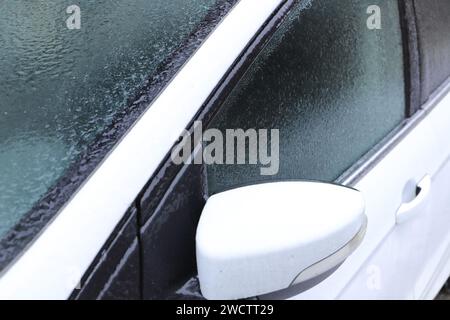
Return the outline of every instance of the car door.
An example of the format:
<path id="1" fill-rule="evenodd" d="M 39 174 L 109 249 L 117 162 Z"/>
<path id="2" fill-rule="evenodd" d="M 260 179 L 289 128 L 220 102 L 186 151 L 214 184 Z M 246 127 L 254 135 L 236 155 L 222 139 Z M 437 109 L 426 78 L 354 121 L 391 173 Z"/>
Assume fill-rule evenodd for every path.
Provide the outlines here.
<path id="1" fill-rule="evenodd" d="M 401 174 L 400 181 L 411 179 L 412 186 L 426 175 L 430 176 L 432 182 L 429 186 L 428 195 L 423 204 L 417 203 L 417 208 L 411 208 L 409 219 L 399 221 L 391 227 L 391 231 L 342 293 L 341 297 L 346 298 L 357 296 L 364 298 L 400 298 L 431 299 L 436 296 L 449 274 L 448 260 L 449 256 L 449 237 L 448 226 L 450 222 L 448 194 L 449 174 L 449 148 L 445 138 L 449 132 L 449 113 L 448 79 L 450 72 L 448 51 L 450 43 L 448 17 L 450 6 L 448 2 L 439 0 L 426 3 L 419 1 L 407 3 L 413 11 L 417 29 L 411 33 L 417 34 L 418 50 L 417 55 L 420 56 L 420 100 L 421 110 L 410 119 L 412 126 L 392 149 L 387 157 L 378 164 L 383 172 L 391 165 L 395 172 L 391 172 L 392 177 Z M 370 180 L 389 181 L 385 171 L 378 177 L 376 168 L 357 184 L 361 189 L 369 188 Z M 394 161 L 400 161 L 405 164 L 404 168 L 397 167 Z M 392 205 L 398 205 L 398 200 Z"/>
<path id="2" fill-rule="evenodd" d="M 413 120 L 408 119 L 411 103 L 405 95 L 408 78 L 404 62 L 407 55 L 402 46 L 401 18 L 398 3 L 389 1 L 378 2 L 383 26 L 380 30 L 367 27 L 368 10 L 373 3 L 361 1 L 331 2 L 316 1 L 307 6 L 294 6 L 288 17 L 228 97 L 210 126 L 224 130 L 228 128 L 280 128 L 280 168 L 276 175 L 268 177 L 259 175 L 257 166 L 215 165 L 207 167 L 208 192 L 214 194 L 244 184 L 275 180 L 306 179 L 341 183 L 362 190 L 367 202 L 368 230 L 362 246 L 334 274 L 317 286 L 294 298 L 336 298 L 366 260 L 380 244 L 396 223 L 396 213 L 402 202 L 414 198 L 417 184 L 433 169 L 429 157 L 435 148 L 431 127 L 424 127 L 417 137 L 407 134 L 416 144 L 412 151 L 407 148 L 394 158 L 389 146 Z M 405 260 L 405 265 L 420 265 L 423 258 L 423 251 Z M 382 156 L 389 165 L 380 169 L 372 164 Z M 402 165 L 407 161 L 420 164 L 415 166 Z M 285 296 L 270 295 L 266 298 L 276 298 Z"/>
<path id="3" fill-rule="evenodd" d="M 261 165 L 210 165 L 197 169 L 191 164 L 186 165 L 171 183 L 162 203 L 149 204 L 157 189 L 154 184 L 147 190 L 141 209 L 153 216 L 141 230 L 143 254 L 143 289 L 145 298 L 178 297 L 201 298 L 195 277 L 194 242 L 195 227 L 207 196 L 244 184 L 291 179 L 308 179 L 337 182 L 362 190 L 367 202 L 368 230 L 362 246 L 329 278 L 308 291 L 289 295 L 269 295 L 261 298 L 404 298 L 419 297 L 420 285 L 429 256 L 429 234 L 436 231 L 437 222 L 430 213 L 434 187 L 438 180 L 446 182 L 441 170 L 447 156 L 436 138 L 436 130 L 447 130 L 447 124 L 436 127 L 436 120 L 445 118 L 445 103 L 435 108 L 436 99 L 424 105 L 422 98 L 417 98 L 417 90 L 422 90 L 423 82 L 418 85 L 417 56 L 418 44 L 412 42 L 406 29 L 416 23 L 416 17 L 407 12 L 411 4 L 383 1 L 376 3 L 381 13 L 382 28 L 370 28 L 367 23 L 371 15 L 372 2 L 357 1 L 337 2 L 294 2 L 282 15 L 279 27 L 266 30 L 268 34 L 257 52 L 246 56 L 233 74 L 209 103 L 199 118 L 204 126 L 224 132 L 228 129 L 280 128 L 280 168 L 274 176 L 259 175 Z M 381 260 L 374 260 L 381 247 L 389 248 L 379 255 Z M 433 204 L 443 209 L 445 201 Z M 185 186 L 192 186 L 188 192 Z"/>

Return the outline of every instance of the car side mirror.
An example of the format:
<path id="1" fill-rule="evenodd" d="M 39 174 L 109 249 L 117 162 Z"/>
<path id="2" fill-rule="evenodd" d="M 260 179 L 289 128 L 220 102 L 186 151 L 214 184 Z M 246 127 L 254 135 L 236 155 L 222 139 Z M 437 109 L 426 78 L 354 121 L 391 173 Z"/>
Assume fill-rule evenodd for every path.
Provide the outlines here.
<path id="1" fill-rule="evenodd" d="M 337 185 L 314 182 L 274 182 L 242 187 L 214 195 L 208 199 L 199 222 L 196 237 L 197 262 L 201 292 L 206 299 L 242 299 L 275 292 L 310 280 L 328 272 L 337 267 L 358 247 L 364 237 L 367 223 L 364 201 L 360 191 Z"/>

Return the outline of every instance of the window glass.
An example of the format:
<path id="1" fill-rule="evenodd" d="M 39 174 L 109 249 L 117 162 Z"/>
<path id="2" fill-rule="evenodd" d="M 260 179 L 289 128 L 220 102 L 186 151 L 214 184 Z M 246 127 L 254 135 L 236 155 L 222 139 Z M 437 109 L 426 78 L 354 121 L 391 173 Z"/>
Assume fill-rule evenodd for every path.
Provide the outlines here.
<path id="1" fill-rule="evenodd" d="M 0 237 L 20 219 L 38 201 L 97 136 L 109 125 L 118 113 L 125 112 L 129 102 L 148 79 L 154 78 L 160 65 L 182 44 L 219 1 L 212 0 L 79 0 L 75 2 L 79 8 L 71 7 L 75 1 L 61 0 L 2 0 L 0 6 Z"/>
<path id="2" fill-rule="evenodd" d="M 292 179 L 303 179 L 332 181 L 336 179 L 378 143 L 405 118 L 405 98 L 402 42 L 397 1 L 387 0 L 315 0 L 300 2 L 253 63 L 221 107 L 219 113 L 208 127 L 220 129 L 226 137 L 225 129 L 279 129 L 279 172 L 271 176 L 261 176 L 261 162 L 257 165 L 225 165 L 215 164 L 207 166 L 209 192 L 213 194 L 239 185 L 269 180 Z"/>
<path id="3" fill-rule="evenodd" d="M 431 0 L 425 1 L 415 0 L 414 5 L 417 18 L 417 29 L 419 41 L 421 70 L 422 102 L 426 102 L 432 93 L 446 80 L 450 77 L 450 1 L 446 0 Z"/>

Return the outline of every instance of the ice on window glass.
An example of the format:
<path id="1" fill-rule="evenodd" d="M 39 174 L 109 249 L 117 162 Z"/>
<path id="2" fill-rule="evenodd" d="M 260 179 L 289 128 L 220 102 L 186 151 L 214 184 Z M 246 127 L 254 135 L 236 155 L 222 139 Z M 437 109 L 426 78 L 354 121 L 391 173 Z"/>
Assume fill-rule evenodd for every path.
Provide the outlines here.
<path id="1" fill-rule="evenodd" d="M 371 0 L 304 0 L 298 2 L 295 8 L 254 62 L 225 102 L 210 127 L 222 129 L 279 129 L 279 172 L 272 176 L 262 176 L 260 169 L 263 165 L 211 165 L 207 167 L 209 191 L 215 193 L 241 185 L 264 181 L 295 179 L 334 181 L 395 128 L 404 119 L 405 111 L 403 56 L 398 5 L 396 1 L 386 0 L 377 2 L 382 13 L 382 29 L 368 28 L 368 8 L 374 4 Z"/>
<path id="2" fill-rule="evenodd" d="M 217 0 L 77 0 L 76 4 L 80 10 L 79 21 L 67 20 L 77 11 L 67 10 L 75 2 L 63 0 L 1 0 L 0 8 L 0 237 L 16 223 L 56 182 L 75 161 L 82 151 L 109 125 L 116 114 L 126 109 L 130 98 L 134 96 L 145 80 L 153 75 L 164 60 L 179 47 L 216 4 Z"/>

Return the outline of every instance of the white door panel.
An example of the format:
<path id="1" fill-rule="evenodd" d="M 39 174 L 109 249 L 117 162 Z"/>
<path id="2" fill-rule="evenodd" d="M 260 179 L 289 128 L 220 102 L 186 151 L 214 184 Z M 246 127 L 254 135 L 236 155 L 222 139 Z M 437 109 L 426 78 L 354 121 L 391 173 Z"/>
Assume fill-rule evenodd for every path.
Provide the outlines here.
<path id="1" fill-rule="evenodd" d="M 450 275 L 450 173 L 450 93 L 439 103 L 436 115 L 431 118 L 437 146 L 435 153 L 435 160 L 438 161 L 445 159 L 441 165 L 440 170 L 435 174 L 433 195 L 431 203 L 431 212 L 429 224 L 431 225 L 430 236 L 430 240 L 427 244 L 427 257 L 420 278 L 416 281 L 415 290 L 415 296 L 420 299 L 424 298 L 431 299 L 435 297 L 444 283 Z"/>
<path id="2" fill-rule="evenodd" d="M 448 276 L 448 272 L 441 277 L 437 277 L 439 271 L 439 266 L 443 264 L 443 259 L 448 259 L 448 251 L 450 243 L 450 162 L 436 175 L 433 181 L 433 194 L 428 210 L 410 222 L 396 226 L 378 249 L 364 265 L 342 294 L 340 298 L 376 299 L 412 299 L 433 298 Z M 431 281 L 435 279 L 436 285 Z"/>
<path id="3" fill-rule="evenodd" d="M 450 131 L 450 96 L 448 96 L 430 111 L 423 111 L 415 117 L 420 117 L 428 113 L 410 132 L 354 186 L 364 194 L 369 222 L 366 238 L 358 250 L 330 277 L 315 287 L 295 297 L 297 299 L 371 298 L 412 298 L 418 295 L 416 285 L 421 277 L 430 253 L 430 244 L 436 242 L 435 236 L 431 240 L 430 235 L 436 232 L 432 211 L 436 211 L 436 207 L 445 207 L 435 190 L 450 180 L 445 178 L 441 169 L 450 153 Z M 396 213 L 403 201 L 403 192 L 408 182 L 418 183 L 428 174 L 432 177 L 431 200 L 435 202 L 426 207 L 414 218 L 400 225 L 396 225 Z M 444 226 L 448 229 L 448 223 Z"/>
<path id="4" fill-rule="evenodd" d="M 424 262 L 424 267 L 421 271 L 421 275 L 417 280 L 415 284 L 415 297 L 419 299 L 430 299 L 435 297 L 445 281 L 446 281 L 450 274 L 450 270 L 445 270 L 445 266 L 450 260 L 450 167 L 450 163 L 448 160 L 446 164 L 436 176 L 434 183 L 434 192 L 431 203 L 429 225 L 431 226 L 428 241 L 426 244 L 426 258 Z"/>

